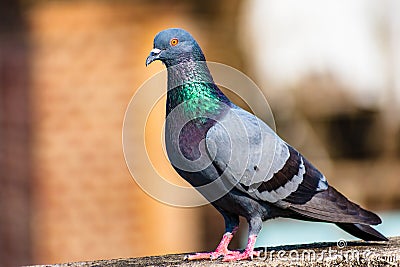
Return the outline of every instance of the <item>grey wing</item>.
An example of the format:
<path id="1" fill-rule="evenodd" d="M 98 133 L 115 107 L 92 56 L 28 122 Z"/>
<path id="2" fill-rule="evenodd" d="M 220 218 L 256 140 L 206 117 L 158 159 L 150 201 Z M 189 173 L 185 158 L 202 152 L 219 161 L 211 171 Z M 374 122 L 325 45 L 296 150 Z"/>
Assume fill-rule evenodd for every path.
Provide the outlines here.
<path id="1" fill-rule="evenodd" d="M 363 209 L 350 201 L 328 184 L 324 176 L 305 158 L 297 151 L 282 140 L 264 123 L 256 117 L 236 107 L 208 131 L 206 138 L 206 148 L 213 159 L 213 163 L 220 171 L 221 177 L 233 184 L 237 188 L 255 199 L 272 203 L 283 208 L 288 208 L 305 217 L 324 221 L 344 223 L 377 224 L 381 222 L 380 218 L 373 213 Z"/>
<path id="2" fill-rule="evenodd" d="M 206 146 L 214 165 L 221 171 L 222 177 L 232 183 L 238 189 L 256 199 L 285 206 L 289 203 L 303 204 L 308 201 L 318 192 L 328 188 L 325 177 L 295 150 L 287 144 L 267 125 L 255 116 L 239 108 L 233 108 L 208 131 L 206 138 Z"/>

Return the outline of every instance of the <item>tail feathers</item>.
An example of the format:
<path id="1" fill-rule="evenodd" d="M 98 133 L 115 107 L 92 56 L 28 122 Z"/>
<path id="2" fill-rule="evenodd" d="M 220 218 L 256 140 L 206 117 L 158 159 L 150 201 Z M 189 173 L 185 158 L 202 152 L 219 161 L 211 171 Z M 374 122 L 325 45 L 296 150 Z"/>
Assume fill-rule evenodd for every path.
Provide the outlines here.
<path id="1" fill-rule="evenodd" d="M 381 219 L 375 214 L 362 208 L 358 205 L 350 201 L 339 192 L 332 187 L 330 187 L 326 190 L 318 193 L 309 201 L 303 204 L 290 204 L 289 208 L 294 211 L 304 216 L 327 222 L 329 222 L 349 224 L 356 223 L 364 225 L 376 225 L 381 223 Z"/>
<path id="2" fill-rule="evenodd" d="M 336 225 L 345 231 L 356 237 L 360 238 L 366 241 L 388 241 L 388 239 L 383 235 L 379 232 L 370 226 L 369 225 L 354 223 L 355 224 L 349 223 L 336 223 Z"/>

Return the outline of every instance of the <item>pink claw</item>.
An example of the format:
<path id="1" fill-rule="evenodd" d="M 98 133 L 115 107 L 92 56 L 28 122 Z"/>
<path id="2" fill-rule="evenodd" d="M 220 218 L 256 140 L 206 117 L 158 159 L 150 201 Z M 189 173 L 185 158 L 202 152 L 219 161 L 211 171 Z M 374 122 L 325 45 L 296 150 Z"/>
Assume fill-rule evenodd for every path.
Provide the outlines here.
<path id="1" fill-rule="evenodd" d="M 224 234 L 224 235 L 220 243 L 214 252 L 198 253 L 191 255 L 187 256 L 187 260 L 192 260 L 209 259 L 214 260 L 222 256 L 223 256 L 223 261 L 236 261 L 240 260 L 251 259 L 254 257 L 259 257 L 261 251 L 254 251 L 254 248 L 257 236 L 253 235 L 249 236 L 248 243 L 245 250 L 241 253 L 240 251 L 231 251 L 227 248 L 234 234 L 228 232 Z"/>
<path id="2" fill-rule="evenodd" d="M 189 260 L 209 259 L 213 260 L 218 258 L 221 256 L 232 255 L 239 254 L 239 252 L 233 251 L 229 251 L 228 248 L 227 248 L 230 242 L 233 237 L 233 233 L 228 232 L 223 235 L 222 239 L 214 252 L 199 253 L 193 254 L 195 255 L 190 255 L 186 258 Z"/>
<path id="3" fill-rule="evenodd" d="M 254 248 L 257 236 L 253 235 L 251 235 L 250 237 L 249 235 L 248 243 L 244 252 L 232 255 L 228 255 L 224 256 L 223 261 L 225 262 L 232 261 L 245 260 L 249 259 L 253 259 L 253 257 L 259 257 L 260 253 L 260 251 L 254 251 Z"/>

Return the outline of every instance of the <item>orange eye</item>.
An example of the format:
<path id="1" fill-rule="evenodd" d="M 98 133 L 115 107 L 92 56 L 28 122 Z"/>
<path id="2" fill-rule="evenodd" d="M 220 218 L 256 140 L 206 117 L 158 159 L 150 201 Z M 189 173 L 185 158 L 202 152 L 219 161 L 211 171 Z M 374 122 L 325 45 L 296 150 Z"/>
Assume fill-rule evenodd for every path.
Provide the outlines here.
<path id="1" fill-rule="evenodd" d="M 179 42 L 177 38 L 174 38 L 170 40 L 171 47 L 172 46 L 176 46 L 178 43 Z"/>

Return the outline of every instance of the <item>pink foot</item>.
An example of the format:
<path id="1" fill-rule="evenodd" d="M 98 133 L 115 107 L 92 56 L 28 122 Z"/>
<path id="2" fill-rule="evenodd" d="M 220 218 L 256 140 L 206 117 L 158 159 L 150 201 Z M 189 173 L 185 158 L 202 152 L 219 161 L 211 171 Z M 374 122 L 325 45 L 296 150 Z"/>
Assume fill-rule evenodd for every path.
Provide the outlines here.
<path id="1" fill-rule="evenodd" d="M 214 252 L 200 253 L 195 253 L 197 254 L 187 256 L 186 259 L 191 260 L 209 259 L 213 260 L 219 258 L 220 256 L 233 255 L 240 254 L 239 252 L 235 251 L 229 251 L 227 247 L 231 240 L 233 236 L 233 233 L 228 232 L 223 235 L 223 236 L 221 241 Z"/>
<path id="2" fill-rule="evenodd" d="M 220 243 L 214 252 L 198 253 L 185 257 L 186 259 L 191 260 L 209 259 L 212 260 L 218 259 L 219 257 L 223 256 L 223 261 L 236 261 L 240 260 L 251 259 L 254 257 L 259 257 L 261 251 L 254 251 L 254 246 L 256 241 L 257 235 L 249 235 L 248 243 L 244 252 L 236 251 L 231 251 L 227 249 L 229 243 L 233 237 L 232 233 L 227 232 L 224 235 Z"/>
<path id="3" fill-rule="evenodd" d="M 254 256 L 257 257 L 260 255 L 260 251 L 254 251 L 254 248 L 257 236 L 255 235 L 250 235 L 248 239 L 248 243 L 244 252 L 234 255 L 228 255 L 224 256 L 223 261 L 236 261 L 241 260 L 252 259 Z"/>

